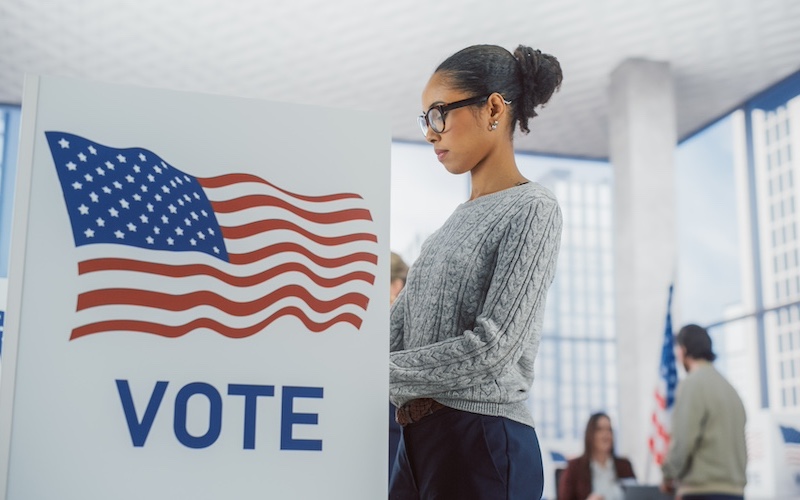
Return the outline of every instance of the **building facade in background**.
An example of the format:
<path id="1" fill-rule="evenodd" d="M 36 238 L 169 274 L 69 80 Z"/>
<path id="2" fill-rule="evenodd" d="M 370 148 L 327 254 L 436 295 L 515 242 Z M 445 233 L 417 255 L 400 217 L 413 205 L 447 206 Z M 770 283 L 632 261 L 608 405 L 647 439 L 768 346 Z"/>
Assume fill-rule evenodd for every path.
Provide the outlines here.
<path id="1" fill-rule="evenodd" d="M 537 175 L 526 172 L 525 161 L 520 161 L 523 173 L 551 189 L 559 201 L 563 214 L 564 226 L 556 276 L 549 292 L 541 343 L 536 363 L 536 377 L 529 402 L 537 427 L 537 434 L 557 448 L 560 441 L 565 443 L 564 452 L 570 454 L 582 451 L 575 448 L 574 443 L 582 443 L 586 422 L 592 413 L 602 411 L 608 413 L 613 421 L 617 421 L 617 348 L 614 324 L 612 230 L 612 179 L 610 166 L 604 162 L 588 162 L 576 167 L 572 161 L 569 169 L 558 165 Z M 548 159 L 538 159 L 541 163 L 548 164 Z"/>
<path id="2" fill-rule="evenodd" d="M 3 325 L 7 300 L 7 281 L 9 260 L 11 221 L 13 206 L 14 190 L 16 178 L 16 167 L 20 112 L 20 107 L 0 105 L 0 351 L 2 351 Z"/>
<path id="3" fill-rule="evenodd" d="M 741 303 L 730 306 L 722 325 L 712 329 L 725 372 L 743 398 L 748 414 L 747 442 L 748 446 L 748 498 L 797 498 L 800 493 L 800 333 L 800 158 L 800 72 L 792 76 L 746 103 L 732 115 L 734 155 L 738 216 L 740 227 L 740 270 L 742 281 Z"/>
<path id="4" fill-rule="evenodd" d="M 751 110 L 753 148 L 755 161 L 761 252 L 762 292 L 765 305 L 777 306 L 800 301 L 800 239 L 797 234 L 800 223 L 800 164 L 794 157 L 800 150 L 800 97 L 796 97 L 772 110 Z M 765 317 L 764 327 L 767 362 L 767 386 L 769 406 L 779 410 L 800 408 L 800 308 L 792 306 Z"/>
<path id="5" fill-rule="evenodd" d="M 756 316 L 725 326 L 725 338 L 741 352 L 749 352 L 750 356 L 740 355 L 742 379 L 752 378 L 761 382 L 757 388 L 742 387 L 749 408 L 768 408 L 774 411 L 800 411 L 800 160 L 800 77 L 788 81 L 750 103 L 734 114 L 734 130 L 735 158 L 739 213 L 741 223 L 743 295 L 738 313 L 756 312 Z M 739 330 L 754 332 L 749 339 L 739 340 L 744 335 Z"/>

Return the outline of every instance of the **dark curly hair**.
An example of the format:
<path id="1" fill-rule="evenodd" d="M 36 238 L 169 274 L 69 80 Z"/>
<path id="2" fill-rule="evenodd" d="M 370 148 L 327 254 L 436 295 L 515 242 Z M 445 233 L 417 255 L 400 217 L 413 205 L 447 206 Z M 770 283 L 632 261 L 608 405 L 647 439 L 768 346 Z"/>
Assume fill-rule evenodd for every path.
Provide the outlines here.
<path id="1" fill-rule="evenodd" d="M 448 58 L 437 67 L 436 72 L 442 72 L 453 88 L 479 96 L 496 92 L 502 95 L 505 100 L 511 101 L 512 115 L 512 135 L 518 121 L 522 132 L 529 133 L 528 120 L 538 115 L 534 109 L 547 103 L 555 91 L 560 87 L 563 77 L 559 61 L 553 56 L 520 44 L 513 54 L 501 47 L 494 45 L 474 45 L 461 50 Z"/>

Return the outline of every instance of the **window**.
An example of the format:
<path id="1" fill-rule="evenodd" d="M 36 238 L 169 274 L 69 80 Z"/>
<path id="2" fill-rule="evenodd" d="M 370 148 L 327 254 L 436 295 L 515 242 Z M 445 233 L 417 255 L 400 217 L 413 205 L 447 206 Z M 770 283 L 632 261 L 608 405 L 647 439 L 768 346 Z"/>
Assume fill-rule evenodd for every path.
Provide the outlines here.
<path id="1" fill-rule="evenodd" d="M 0 278 L 6 277 L 8 270 L 8 260 L 11 228 L 9 223 L 11 219 L 9 212 L 13 205 L 13 188 L 16 176 L 16 158 L 20 112 L 20 108 L 16 106 L 10 106 L 0 105 Z M 0 302 L 0 310 L 4 308 L 5 304 Z"/>
<path id="2" fill-rule="evenodd" d="M 610 189 L 612 169 L 609 165 L 593 163 L 590 169 L 554 169 L 552 164 L 563 160 L 541 159 L 536 161 L 545 164 L 546 176 L 527 170 L 534 157 L 519 158 L 518 165 L 526 176 L 541 183 L 555 192 L 561 204 L 565 224 L 556 279 L 550 293 L 552 300 L 551 328 L 544 332 L 543 346 L 537 359 L 536 378 L 529 401 L 530 407 L 540 419 L 540 431 L 549 438 L 581 439 L 588 412 L 602 394 L 616 394 L 616 386 L 601 375 L 606 369 L 602 346 L 613 343 L 615 332 L 602 330 L 606 324 L 605 310 L 613 308 L 612 253 L 599 250 L 612 247 L 612 204 Z M 549 337 L 548 350 L 543 348 Z M 616 414 L 616 407 L 607 409 Z"/>

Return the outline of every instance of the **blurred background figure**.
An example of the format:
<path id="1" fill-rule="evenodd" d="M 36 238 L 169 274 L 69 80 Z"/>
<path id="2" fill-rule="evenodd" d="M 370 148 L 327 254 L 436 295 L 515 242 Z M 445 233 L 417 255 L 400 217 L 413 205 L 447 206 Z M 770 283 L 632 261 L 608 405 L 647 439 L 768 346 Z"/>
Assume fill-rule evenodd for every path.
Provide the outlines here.
<path id="1" fill-rule="evenodd" d="M 409 267 L 397 253 L 391 251 L 390 278 L 390 305 L 394 303 L 397 297 L 404 286 Z M 389 406 L 389 471 L 390 475 L 393 467 L 401 432 L 401 428 L 395 419 L 395 407 L 390 403 Z"/>
<path id="2" fill-rule="evenodd" d="M 403 288 L 404 287 L 409 267 L 397 253 L 391 251 L 391 263 L 390 300 L 390 304 L 393 304 L 398 295 Z"/>
<path id="3" fill-rule="evenodd" d="M 747 455 L 745 432 L 746 415 L 744 406 L 736 390 L 714 367 L 712 363 L 716 357 L 712 349 L 712 342 L 707 330 L 697 325 L 691 324 L 682 328 L 676 337 L 678 362 L 682 363 L 688 374 L 684 380 L 679 384 L 672 415 L 670 448 L 662 468 L 663 476 L 662 490 L 671 493 L 676 487 L 683 500 L 742 500 L 745 492 Z"/>
<path id="4" fill-rule="evenodd" d="M 621 484 L 622 480 L 627 479 L 635 480 L 633 469 L 629 459 L 615 457 L 613 433 L 610 418 L 604 413 L 595 413 L 590 418 L 586 426 L 584 441 L 584 451 L 582 455 L 568 462 L 567 467 L 560 477 L 557 496 L 559 500 L 624 500 L 624 495 Z"/>

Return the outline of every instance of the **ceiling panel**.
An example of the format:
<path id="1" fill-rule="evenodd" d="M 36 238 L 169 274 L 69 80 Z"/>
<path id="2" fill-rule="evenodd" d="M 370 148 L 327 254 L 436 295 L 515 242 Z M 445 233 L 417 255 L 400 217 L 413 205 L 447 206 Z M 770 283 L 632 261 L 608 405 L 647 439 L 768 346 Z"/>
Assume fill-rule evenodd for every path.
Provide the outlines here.
<path id="1" fill-rule="evenodd" d="M 422 140 L 415 119 L 421 108 L 420 93 L 433 69 L 445 56 L 474 43 L 495 43 L 512 50 L 520 42 L 558 56 L 565 74 L 561 91 L 531 124 L 531 134 L 516 138 L 517 149 L 544 153 L 602 158 L 608 156 L 608 84 L 611 71 L 626 58 L 639 57 L 671 63 L 677 99 L 678 136 L 684 137 L 761 90 L 800 69 L 800 2 L 793 0 L 620 0 L 454 1 L 288 0 L 69 0 L 5 0 L 0 3 L 0 102 L 19 103 L 25 73 L 70 76 L 102 81 L 197 91 L 383 112 L 391 119 L 394 139 L 412 141 Z"/>

